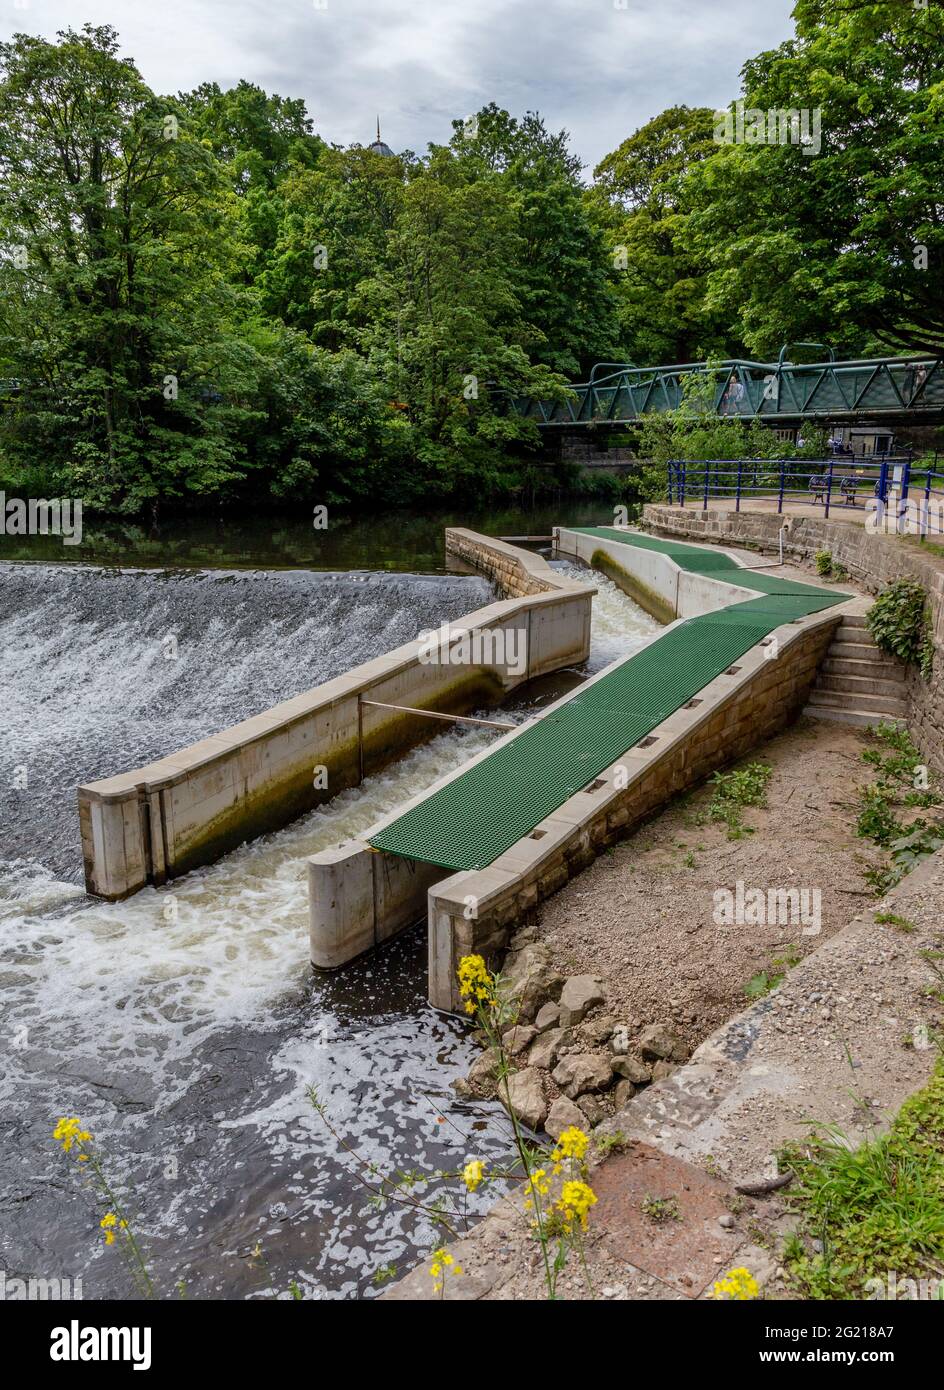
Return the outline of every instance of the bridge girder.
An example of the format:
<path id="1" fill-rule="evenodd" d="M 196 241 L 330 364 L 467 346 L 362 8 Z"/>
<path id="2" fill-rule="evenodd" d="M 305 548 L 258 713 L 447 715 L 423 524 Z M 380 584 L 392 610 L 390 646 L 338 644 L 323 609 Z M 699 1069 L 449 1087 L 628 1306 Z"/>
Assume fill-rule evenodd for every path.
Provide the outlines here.
<path id="1" fill-rule="evenodd" d="M 843 424 L 866 419 L 894 423 L 937 423 L 944 420 L 944 363 L 931 357 L 898 357 L 796 364 L 783 360 L 770 364 L 736 358 L 710 367 L 715 379 L 711 412 L 720 418 L 737 418 L 791 426 L 804 421 Z M 709 373 L 708 363 L 688 363 L 648 368 L 628 364 L 597 377 L 592 371 L 589 381 L 570 386 L 571 395 L 564 401 L 535 400 L 527 397 L 508 397 L 513 411 L 544 429 L 566 429 L 633 424 L 645 415 L 675 409 L 686 400 L 685 380 Z"/>

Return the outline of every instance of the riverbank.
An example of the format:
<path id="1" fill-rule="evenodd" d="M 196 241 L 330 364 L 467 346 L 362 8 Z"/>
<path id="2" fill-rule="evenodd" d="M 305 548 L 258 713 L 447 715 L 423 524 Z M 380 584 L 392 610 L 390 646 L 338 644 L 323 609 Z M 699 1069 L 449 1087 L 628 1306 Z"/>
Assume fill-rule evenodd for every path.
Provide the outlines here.
<path id="1" fill-rule="evenodd" d="M 923 952 L 940 948 L 940 918 L 944 903 L 944 864 L 938 854 L 878 902 L 863 879 L 876 851 L 855 835 L 855 788 L 868 780 L 860 730 L 803 721 L 759 749 L 752 759 L 772 767 L 766 807 L 743 813 L 752 833 L 730 843 L 725 826 L 702 821 L 710 793 L 706 788 L 675 804 L 547 902 L 527 931 L 560 974 L 596 974 L 606 999 L 589 1010 L 564 1057 L 573 1066 L 575 1051 L 613 1062 L 617 1029 L 629 1035 L 629 1057 L 658 1074 L 618 1104 L 616 1075 L 591 1097 L 605 1112 L 593 1134 L 595 1207 L 587 1239 L 588 1270 L 595 1296 L 639 1300 L 702 1297 L 724 1269 L 745 1264 L 774 1297 L 790 1294 L 781 1261 L 783 1241 L 795 1224 L 780 1197 L 743 1194 L 736 1187 L 761 1184 L 777 1172 L 775 1154 L 785 1142 L 805 1138 L 810 1120 L 839 1125 L 856 1143 L 885 1123 L 904 1098 L 927 1080 L 935 1053 L 926 1041 L 941 1025 L 940 1002 L 927 992 L 934 979 Z M 452 1298 L 540 1299 L 545 1294 L 537 1250 L 518 1197 L 511 1196 L 453 1251 L 466 1274 L 448 1289 Z M 820 887 L 822 928 L 816 936 L 775 924 L 742 925 L 723 930 L 711 919 L 718 888 L 781 883 Z M 637 1046 L 655 1025 L 678 1040 L 680 1051 L 659 1065 L 651 1049 Z M 785 978 L 746 1007 L 748 988 L 779 959 Z M 420 1267 L 387 1296 L 428 1298 L 426 1271 Z M 559 1288 L 565 1298 L 589 1297 L 584 1275 L 575 1266 Z M 656 1199 L 678 1212 L 662 1225 L 646 1217 Z M 875 922 L 878 911 L 909 923 Z"/>

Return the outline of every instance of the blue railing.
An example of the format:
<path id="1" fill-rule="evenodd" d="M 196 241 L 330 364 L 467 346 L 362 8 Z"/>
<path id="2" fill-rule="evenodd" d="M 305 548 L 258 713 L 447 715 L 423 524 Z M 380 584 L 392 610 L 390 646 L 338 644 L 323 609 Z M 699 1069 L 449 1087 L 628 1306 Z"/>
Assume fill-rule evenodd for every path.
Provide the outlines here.
<path id="1" fill-rule="evenodd" d="M 668 499 L 671 504 L 707 509 L 712 499 L 734 500 L 734 511 L 756 500 L 782 514 L 785 504 L 798 503 L 822 507 L 826 518 L 832 509 L 866 507 L 880 516 L 883 530 L 921 535 L 944 533 L 944 473 L 938 471 L 938 455 L 928 463 L 915 463 L 911 454 L 877 456 L 840 455 L 820 460 L 799 459 L 722 459 L 698 461 L 672 460 L 668 466 Z"/>

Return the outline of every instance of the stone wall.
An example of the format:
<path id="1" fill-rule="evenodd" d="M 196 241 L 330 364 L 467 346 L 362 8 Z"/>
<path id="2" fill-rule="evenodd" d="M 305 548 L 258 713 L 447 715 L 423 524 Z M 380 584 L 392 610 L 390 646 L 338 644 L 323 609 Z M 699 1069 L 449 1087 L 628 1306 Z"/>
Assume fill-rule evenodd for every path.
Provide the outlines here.
<path id="1" fill-rule="evenodd" d="M 460 562 L 476 572 L 485 575 L 492 581 L 503 598 L 517 598 L 548 592 L 567 592 L 579 587 L 592 595 L 595 589 L 575 585 L 553 569 L 541 556 L 497 539 L 484 536 L 463 528 L 447 528 L 445 534 L 445 550 L 447 559 Z"/>
<path id="2" fill-rule="evenodd" d="M 870 535 L 860 522 L 830 517 L 793 517 L 750 511 L 702 510 L 649 503 L 643 510 L 643 524 L 657 535 L 682 537 L 697 542 L 711 541 L 756 549 L 766 554 L 777 554 L 780 528 L 786 522 L 790 525 L 784 536 L 784 558 L 813 568 L 816 552 L 827 550 L 867 592 L 877 594 L 889 583 L 900 578 L 915 579 L 928 590 L 933 618 L 935 656 L 932 680 L 927 682 L 916 668 L 909 668 L 907 683 L 911 731 L 926 760 L 939 771 L 944 771 L 944 558 L 922 548 L 921 542 L 891 535 Z"/>

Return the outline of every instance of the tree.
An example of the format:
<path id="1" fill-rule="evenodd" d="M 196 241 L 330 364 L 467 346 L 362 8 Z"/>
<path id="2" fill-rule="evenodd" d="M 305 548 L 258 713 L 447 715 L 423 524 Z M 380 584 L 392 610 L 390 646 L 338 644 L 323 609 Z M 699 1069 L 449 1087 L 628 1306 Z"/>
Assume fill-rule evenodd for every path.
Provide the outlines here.
<path id="1" fill-rule="evenodd" d="M 22 388 L 2 416 L 2 449 L 8 459 L 28 468 L 34 459 L 45 459 L 90 501 L 137 510 L 146 499 L 188 488 L 219 488 L 234 475 L 232 454 L 212 424 L 194 439 L 207 345 L 224 333 L 231 306 L 225 283 L 227 209 L 212 153 L 188 135 L 177 104 L 154 97 L 130 61 L 118 58 L 118 37 L 111 28 L 87 26 L 79 33 L 68 29 L 55 44 L 21 35 L 0 46 L 0 243 L 7 251 L 0 264 L 0 357 Z M 173 448 L 173 436 L 179 431 L 187 447 Z"/>
<path id="2" fill-rule="evenodd" d="M 445 492 L 468 487 L 486 472 L 494 482 L 503 444 L 533 439 L 533 426 L 502 411 L 503 393 L 560 394 L 564 381 L 530 359 L 523 344 L 535 338 L 516 291 L 515 268 L 520 262 L 521 244 L 514 207 L 504 188 L 492 179 L 471 178 L 449 149 L 434 148 L 426 160 L 415 163 L 404 186 L 402 208 L 387 238 L 388 254 L 359 288 L 366 315 L 361 342 L 371 364 L 402 403 L 413 434 L 413 447 L 430 487 Z"/>
<path id="3" fill-rule="evenodd" d="M 582 186 L 580 161 L 569 152 L 567 132 L 549 133 L 539 113 L 529 112 L 519 121 L 492 102 L 466 122 L 455 121 L 451 149 L 469 177 L 494 181 L 508 199 L 519 240 L 517 255 L 508 267 L 524 319 L 537 330 L 527 346 L 531 358 L 573 379 L 588 371 L 594 361 L 610 357 L 617 348 L 615 276 L 605 244 L 604 232 Z"/>
<path id="4" fill-rule="evenodd" d="M 939 6 L 917 7 L 896 0 L 852 6 L 847 0 L 800 0 L 795 10 L 797 37 L 745 65 L 745 106 L 760 110 L 821 109 L 821 151 L 795 144 L 730 144 L 692 171 L 690 193 L 697 210 L 687 222 L 687 246 L 711 265 L 708 303 L 727 317 L 756 355 L 769 357 L 783 341 L 827 340 L 847 356 L 879 348 L 939 354 L 944 346 L 944 287 L 938 270 L 944 258 L 944 205 L 941 193 L 941 151 L 944 134 L 944 17 Z"/>
<path id="5" fill-rule="evenodd" d="M 240 238 L 247 248 L 242 277 L 245 283 L 253 284 L 268 271 L 284 213 L 283 187 L 289 179 L 316 167 L 327 147 L 315 133 L 303 100 L 267 94 L 256 85 L 243 81 L 225 92 L 215 83 L 206 83 L 180 97 L 191 137 L 207 144 L 225 168 L 225 178 L 236 197 L 240 223 Z"/>
<path id="6" fill-rule="evenodd" d="M 731 341 L 719 315 L 708 312 L 705 301 L 708 266 L 704 255 L 694 255 L 682 242 L 688 213 L 687 178 L 693 168 L 716 153 L 713 141 L 714 115 L 708 108 L 671 107 L 625 140 L 596 167 L 592 197 L 607 228 L 607 240 L 619 274 L 619 324 L 624 356 L 640 365 L 698 360 L 717 351 L 724 354 Z"/>

